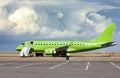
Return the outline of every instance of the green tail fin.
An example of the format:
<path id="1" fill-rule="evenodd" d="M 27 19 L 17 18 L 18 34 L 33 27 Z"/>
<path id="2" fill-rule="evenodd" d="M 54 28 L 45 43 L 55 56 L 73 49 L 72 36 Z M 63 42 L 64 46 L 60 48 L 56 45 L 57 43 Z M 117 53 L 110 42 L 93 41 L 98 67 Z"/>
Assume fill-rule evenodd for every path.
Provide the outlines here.
<path id="1" fill-rule="evenodd" d="M 113 23 L 109 24 L 108 26 L 102 34 L 95 39 L 91 41 L 102 42 L 110 42 L 112 39 L 113 32 L 115 27 L 115 24 Z"/>

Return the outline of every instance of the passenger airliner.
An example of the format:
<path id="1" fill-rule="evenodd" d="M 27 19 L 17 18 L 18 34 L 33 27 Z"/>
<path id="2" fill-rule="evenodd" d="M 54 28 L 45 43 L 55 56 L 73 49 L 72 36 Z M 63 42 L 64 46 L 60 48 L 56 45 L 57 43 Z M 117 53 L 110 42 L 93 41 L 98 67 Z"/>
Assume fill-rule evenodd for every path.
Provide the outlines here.
<path id="1" fill-rule="evenodd" d="M 16 50 L 19 51 L 20 51 L 20 55 L 21 57 L 24 56 L 33 56 L 33 53 L 31 52 L 35 52 L 35 55 L 38 56 L 50 55 L 55 56 L 66 56 L 67 53 L 82 52 L 93 50 L 97 49 L 104 48 L 116 45 L 116 43 L 112 41 L 112 37 L 115 26 L 115 24 L 113 23 L 109 24 L 108 26 L 102 34 L 96 38 L 92 40 L 83 41 L 79 40 L 33 40 L 27 41 L 23 43 L 16 47 Z"/>

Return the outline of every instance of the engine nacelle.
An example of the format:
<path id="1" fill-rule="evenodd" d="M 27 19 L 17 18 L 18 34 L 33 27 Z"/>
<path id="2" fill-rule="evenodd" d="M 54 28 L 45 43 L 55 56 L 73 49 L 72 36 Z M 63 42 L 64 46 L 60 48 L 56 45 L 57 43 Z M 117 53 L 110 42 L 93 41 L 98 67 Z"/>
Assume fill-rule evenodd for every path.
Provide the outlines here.
<path id="1" fill-rule="evenodd" d="M 51 49 L 46 49 L 45 52 L 46 55 L 52 55 L 55 51 L 55 49 L 53 48 L 49 48 Z"/>

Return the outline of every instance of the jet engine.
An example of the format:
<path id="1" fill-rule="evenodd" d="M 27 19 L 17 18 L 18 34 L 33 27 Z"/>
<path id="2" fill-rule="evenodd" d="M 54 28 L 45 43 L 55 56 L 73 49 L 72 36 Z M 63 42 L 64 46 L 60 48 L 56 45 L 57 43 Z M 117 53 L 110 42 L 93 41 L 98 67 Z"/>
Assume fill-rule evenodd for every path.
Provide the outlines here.
<path id="1" fill-rule="evenodd" d="M 46 49 L 45 52 L 46 55 L 53 55 L 51 54 L 56 53 L 56 50 L 53 48 L 49 48 L 51 49 Z"/>

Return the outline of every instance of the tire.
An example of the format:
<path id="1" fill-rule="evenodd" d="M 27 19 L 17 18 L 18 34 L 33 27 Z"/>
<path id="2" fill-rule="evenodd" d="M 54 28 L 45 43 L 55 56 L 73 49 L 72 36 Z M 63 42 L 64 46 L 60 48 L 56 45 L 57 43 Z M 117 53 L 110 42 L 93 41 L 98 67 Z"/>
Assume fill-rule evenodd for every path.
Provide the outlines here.
<path id="1" fill-rule="evenodd" d="M 41 57 L 39 56 L 43 57 L 45 55 L 42 53 L 36 53 L 36 57 Z"/>

